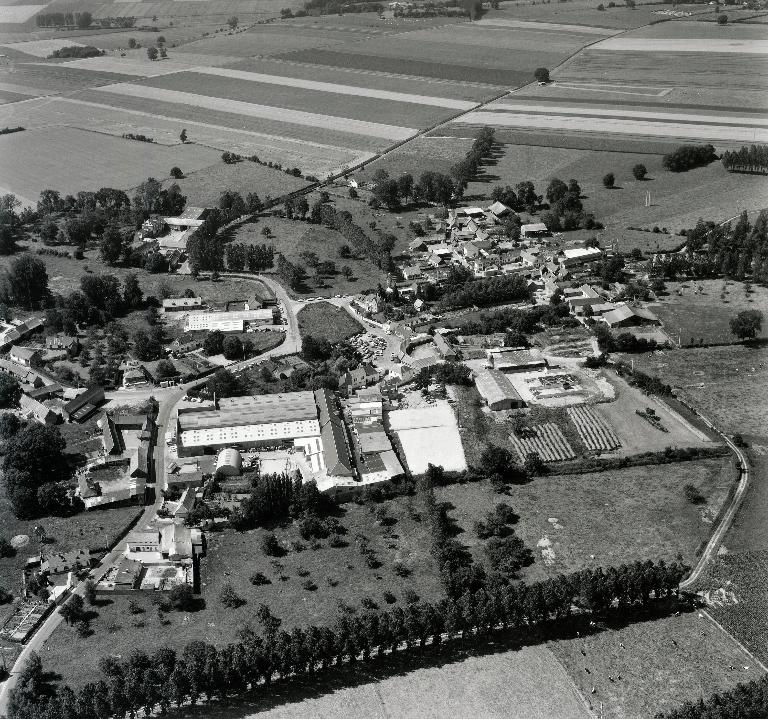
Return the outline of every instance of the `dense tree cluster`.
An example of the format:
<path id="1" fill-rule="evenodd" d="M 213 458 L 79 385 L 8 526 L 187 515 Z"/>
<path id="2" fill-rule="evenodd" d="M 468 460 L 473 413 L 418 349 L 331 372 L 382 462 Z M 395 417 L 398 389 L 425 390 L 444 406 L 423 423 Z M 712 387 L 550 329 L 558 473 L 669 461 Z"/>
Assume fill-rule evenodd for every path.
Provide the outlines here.
<path id="1" fill-rule="evenodd" d="M 427 367 L 421 369 L 414 379 L 414 383 L 417 388 L 427 388 L 431 383 L 435 382 L 448 385 L 458 385 L 471 386 L 473 383 L 471 371 L 466 365 L 458 362 L 446 362 Z"/>
<path id="2" fill-rule="evenodd" d="M 762 329 L 763 313 L 758 310 L 745 310 L 740 312 L 730 320 L 730 328 L 732 333 L 741 340 L 753 340 Z"/>
<path id="3" fill-rule="evenodd" d="M 723 165 L 730 172 L 760 173 L 763 174 L 768 173 L 768 145 L 752 145 L 750 146 L 742 146 L 739 150 L 722 152 L 721 161 Z"/>
<path id="4" fill-rule="evenodd" d="M 606 324 L 599 322 L 593 326 L 593 330 L 598 342 L 599 349 L 604 352 L 615 352 L 628 353 L 654 351 L 658 348 L 658 342 L 654 339 L 647 339 L 643 337 L 637 337 L 629 332 L 624 332 L 614 335 Z"/>
<path id="5" fill-rule="evenodd" d="M 105 54 L 105 51 L 101 50 L 94 46 L 87 45 L 85 46 L 67 46 L 56 50 L 48 57 L 58 59 L 79 58 L 81 59 L 101 56 Z"/>
<path id="6" fill-rule="evenodd" d="M 73 12 L 57 12 L 41 13 L 36 15 L 35 19 L 37 27 L 69 27 L 81 29 L 86 29 L 90 27 L 93 21 L 92 13 L 87 11 L 79 12 Z"/>
<path id="7" fill-rule="evenodd" d="M 64 483 L 71 478 L 72 472 L 64 451 L 66 443 L 57 428 L 36 423 L 7 427 L 10 436 L 5 437 L 4 456 L 2 461 L 3 481 L 15 515 L 20 518 L 27 519 L 49 514 L 66 515 L 75 509 L 68 498 Z"/>
<path id="8" fill-rule="evenodd" d="M 481 313 L 478 319 L 467 321 L 458 326 L 458 333 L 463 335 L 486 334 L 511 331 L 522 334 L 531 334 L 540 326 L 555 326 L 572 324 L 578 321 L 569 316 L 569 309 L 567 303 L 561 303 L 554 305 L 538 305 L 527 309 L 511 308 Z"/>
<path id="9" fill-rule="evenodd" d="M 682 145 L 672 152 L 664 156 L 662 160 L 663 166 L 668 170 L 674 172 L 681 172 L 707 165 L 717 159 L 717 157 L 714 146 L 708 144 L 706 145 Z"/>
<path id="10" fill-rule="evenodd" d="M 756 218 L 754 224 L 750 223 L 747 213 L 743 212 L 735 224 L 728 223 L 724 225 L 701 221 L 693 228 L 685 231 L 686 241 L 685 253 L 673 253 L 657 259 L 650 264 L 649 271 L 652 277 L 674 279 L 681 276 L 714 277 L 720 275 L 738 280 L 749 278 L 755 282 L 768 283 L 768 211 L 763 210 Z"/>
<path id="11" fill-rule="evenodd" d="M 18 239 L 22 223 L 20 216 L 16 211 L 20 203 L 14 195 L 7 194 L 0 197 L 0 256 L 12 254 L 16 249 L 16 243 Z"/>
<path id="12" fill-rule="evenodd" d="M 442 297 L 439 302 L 439 309 L 444 310 L 456 309 L 464 307 L 475 306 L 481 307 L 506 302 L 524 301 L 530 298 L 530 292 L 525 278 L 518 275 L 504 275 L 506 276 L 491 277 L 472 280 L 463 284 L 460 288 L 447 292 Z"/>
<path id="13" fill-rule="evenodd" d="M 702 699 L 697 702 L 687 702 L 679 708 L 666 712 L 662 712 L 655 715 L 655 719 L 764 719 L 768 714 L 768 677 L 764 676 L 759 679 L 737 685 L 732 689 L 714 694 L 706 700 Z"/>
<path id="14" fill-rule="evenodd" d="M 10 306 L 21 307 L 31 310 L 41 308 L 47 301 L 49 297 L 47 269 L 44 262 L 38 258 L 28 255 L 23 255 L 12 260 L 5 271 L 0 274 L 0 301 Z"/>
<path id="15" fill-rule="evenodd" d="M 303 268 L 290 262 L 283 254 L 278 253 L 276 259 L 276 273 L 281 282 L 290 288 L 296 290 L 302 287 L 306 277 L 306 274 Z"/>
<path id="16" fill-rule="evenodd" d="M 246 270 L 249 272 L 258 273 L 273 266 L 275 251 L 273 246 L 264 244 L 258 245 L 249 245 L 242 243 L 231 243 L 226 246 L 226 263 L 227 269 L 233 272 L 238 272 Z"/>

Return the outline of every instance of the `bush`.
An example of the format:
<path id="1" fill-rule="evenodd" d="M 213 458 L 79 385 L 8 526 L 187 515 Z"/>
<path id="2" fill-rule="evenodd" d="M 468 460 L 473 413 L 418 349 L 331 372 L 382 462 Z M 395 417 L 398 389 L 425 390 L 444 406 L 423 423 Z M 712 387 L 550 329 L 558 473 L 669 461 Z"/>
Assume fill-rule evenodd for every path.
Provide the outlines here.
<path id="1" fill-rule="evenodd" d="M 188 584 L 181 584 L 173 587 L 169 594 L 169 598 L 171 607 L 178 611 L 189 611 L 195 608 L 196 603 L 192 587 Z"/>
<path id="2" fill-rule="evenodd" d="M 316 591 L 317 589 L 317 585 L 310 579 L 306 579 L 302 584 L 302 588 L 307 591 Z"/>
<path id="3" fill-rule="evenodd" d="M 602 182 L 605 188 L 612 189 L 615 185 L 615 177 L 614 173 L 608 173 L 603 177 Z"/>
<path id="4" fill-rule="evenodd" d="M 717 159 L 714 146 L 710 144 L 706 145 L 682 145 L 672 152 L 664 156 L 662 162 L 663 166 L 668 170 L 674 172 L 680 172 L 685 171 L 699 167 L 705 166 Z"/>
<path id="5" fill-rule="evenodd" d="M 393 604 L 397 602 L 397 599 L 395 595 L 390 591 L 385 591 L 383 594 L 384 601 L 388 604 Z"/>
<path id="6" fill-rule="evenodd" d="M 271 580 L 262 573 L 257 571 L 256 573 L 252 574 L 249 580 L 253 586 L 260 586 L 264 585 L 271 584 Z"/>
<path id="7" fill-rule="evenodd" d="M 244 599 L 237 594 L 232 584 L 228 582 L 222 586 L 219 595 L 219 599 L 224 607 L 232 609 L 238 608 L 246 603 Z"/>
<path id="8" fill-rule="evenodd" d="M 727 24 L 728 20 L 728 16 L 725 14 L 720 14 L 717 19 L 717 21 L 719 25 L 723 25 Z"/>
<path id="9" fill-rule="evenodd" d="M 640 162 L 633 167 L 632 172 L 633 175 L 636 180 L 642 180 L 646 177 L 647 173 L 647 169 L 645 165 Z"/>
<path id="10" fill-rule="evenodd" d="M 542 82 L 546 83 L 550 82 L 550 78 L 549 69 L 542 67 L 538 67 L 534 72 L 534 76 L 537 82 Z"/>
<path id="11" fill-rule="evenodd" d="M 269 533 L 262 539 L 261 548 L 265 555 L 275 557 L 284 556 L 285 551 L 280 544 L 277 538 L 273 533 Z"/>
<path id="12" fill-rule="evenodd" d="M 181 179 L 185 176 L 184 175 L 182 171 L 179 167 L 175 166 L 170 170 L 170 176 L 174 179 Z"/>
<path id="13" fill-rule="evenodd" d="M 705 503 L 706 501 L 704 497 L 696 486 L 690 483 L 689 483 L 684 486 L 684 494 L 688 502 L 695 505 L 699 505 Z"/>

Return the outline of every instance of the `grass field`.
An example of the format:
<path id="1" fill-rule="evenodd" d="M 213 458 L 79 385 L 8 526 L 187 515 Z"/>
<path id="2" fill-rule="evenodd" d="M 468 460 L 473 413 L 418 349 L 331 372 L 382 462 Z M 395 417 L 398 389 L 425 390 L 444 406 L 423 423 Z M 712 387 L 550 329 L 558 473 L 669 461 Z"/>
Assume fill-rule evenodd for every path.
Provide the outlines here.
<path id="1" fill-rule="evenodd" d="M 612 628 L 587 637 L 555 642 L 548 645 L 597 713 L 602 706 L 602 715 L 614 719 L 643 719 L 677 707 L 685 701 L 694 701 L 731 688 L 736 684 L 758 678 L 763 672 L 731 639 L 707 619 L 695 611 L 681 615 Z"/>
<path id="2" fill-rule="evenodd" d="M 98 609 L 99 615 L 93 622 L 94 635 L 86 639 L 78 638 L 74 629 L 62 624 L 42 649 L 41 655 L 47 668 L 59 672 L 66 681 L 81 683 L 92 679 L 99 657 L 119 651 L 124 657 L 134 648 L 147 648 L 165 644 L 179 649 L 192 639 L 208 641 L 220 646 L 236 639 L 238 630 L 248 621 L 255 622 L 259 603 L 266 603 L 287 629 L 296 626 L 333 623 L 344 605 L 361 612 L 361 599 L 368 597 L 382 607 L 388 606 L 383 598 L 384 591 L 391 591 L 397 599 L 396 606 L 405 604 L 405 591 L 411 590 L 428 601 L 441 597 L 442 589 L 431 557 L 428 528 L 421 518 L 421 508 L 416 498 L 401 498 L 386 504 L 394 525 L 386 527 L 377 524 L 367 506 L 347 505 L 339 519 L 348 532 L 344 537 L 349 546 L 333 548 L 324 540 L 320 549 L 313 550 L 302 539 L 303 551 L 292 550 L 275 565 L 260 549 L 263 529 L 239 534 L 230 530 L 208 534 L 208 554 L 201 562 L 201 595 L 206 608 L 187 614 L 170 613 L 167 624 L 161 624 L 148 596 L 139 594 L 135 598 L 146 610 L 133 616 L 127 610 L 129 596 L 115 596 L 111 602 Z M 247 603 L 236 610 L 224 608 L 218 600 L 219 591 L 226 582 L 231 582 Z M 366 536 L 381 565 L 371 570 L 358 550 L 356 537 L 361 534 Z M 300 539 L 296 526 L 275 529 L 278 539 L 287 546 Z M 248 578 L 255 572 L 262 572 L 271 580 L 271 584 L 252 586 Z M 413 571 L 408 577 L 398 577 L 393 568 L 396 561 Z M 301 585 L 310 579 L 317 588 L 309 591 Z"/>
<path id="3" fill-rule="evenodd" d="M 332 343 L 335 343 L 364 332 L 364 327 L 345 310 L 326 302 L 319 302 L 304 307 L 297 315 L 300 331 L 304 336 L 311 335 L 319 339 L 325 339 Z"/>
<path id="4" fill-rule="evenodd" d="M 4 192 L 11 192 L 28 204 L 35 204 L 41 190 L 48 188 L 57 190 L 63 194 L 74 194 L 82 190 L 96 190 L 103 187 L 133 188 L 150 176 L 166 178 L 174 165 L 190 170 L 197 170 L 220 161 L 220 155 L 212 149 L 181 145 L 171 148 L 94 133 L 72 128 L 54 128 L 50 130 L 29 130 L 0 137 L 0 181 Z M 40 149 L 46 145 L 53 147 L 67 147 L 67 153 L 58 152 L 44 153 Z"/>
<path id="5" fill-rule="evenodd" d="M 737 338 L 730 331 L 729 320 L 742 310 L 757 310 L 768 316 L 768 289 L 758 286 L 754 287 L 750 293 L 746 294 L 742 283 L 719 280 L 705 280 L 692 282 L 667 282 L 667 293 L 658 304 L 651 305 L 651 309 L 662 320 L 666 331 L 684 346 L 694 346 L 700 344 L 737 342 Z M 768 328 L 764 325 L 758 338 L 768 338 Z"/>
<path id="6" fill-rule="evenodd" d="M 483 559 L 482 544 L 473 531 L 474 522 L 481 519 L 498 502 L 507 501 L 521 518 L 514 531 L 534 553 L 535 563 L 522 571 L 523 578 L 532 581 L 589 567 L 608 566 L 649 558 L 673 561 L 680 555 L 686 563 L 693 564 L 698 546 L 708 539 L 712 522 L 735 476 L 731 461 L 717 459 L 658 466 L 650 466 L 589 474 L 538 477 L 528 484 L 511 487 L 507 496 L 496 494 L 487 482 L 450 486 L 439 490 L 438 496 L 454 505 L 451 515 L 464 531 L 458 539 L 470 547 L 478 560 Z M 697 507 L 686 500 L 682 488 L 688 483 L 695 484 L 707 502 Z"/>
<path id="7" fill-rule="evenodd" d="M 690 402 L 727 432 L 764 435 L 768 421 L 768 347 L 736 345 L 732 346 L 666 351 L 660 354 L 633 356 L 635 367 L 645 372 L 660 376 L 662 380 L 681 390 L 677 393 Z"/>

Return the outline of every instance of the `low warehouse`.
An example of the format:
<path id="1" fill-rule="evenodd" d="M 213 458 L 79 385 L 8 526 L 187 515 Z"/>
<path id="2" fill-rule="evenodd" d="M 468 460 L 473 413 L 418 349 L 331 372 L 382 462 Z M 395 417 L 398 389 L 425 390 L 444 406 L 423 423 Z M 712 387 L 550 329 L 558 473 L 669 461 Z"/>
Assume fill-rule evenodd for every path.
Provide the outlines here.
<path id="1" fill-rule="evenodd" d="M 218 453 L 216 464 L 216 474 L 220 474 L 226 476 L 240 476 L 242 472 L 242 457 L 238 450 L 231 448 L 225 448 Z"/>
<path id="2" fill-rule="evenodd" d="M 489 408 L 494 411 L 518 408 L 526 405 L 506 375 L 502 371 L 489 369 L 479 371 L 475 378 L 477 389 Z"/>

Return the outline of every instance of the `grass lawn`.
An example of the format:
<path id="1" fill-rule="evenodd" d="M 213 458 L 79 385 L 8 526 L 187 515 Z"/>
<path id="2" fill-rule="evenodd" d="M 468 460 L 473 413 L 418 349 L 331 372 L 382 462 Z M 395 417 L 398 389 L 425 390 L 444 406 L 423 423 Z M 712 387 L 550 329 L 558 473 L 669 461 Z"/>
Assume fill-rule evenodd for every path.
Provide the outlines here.
<path id="1" fill-rule="evenodd" d="M 345 310 L 326 302 L 320 302 L 305 306 L 298 314 L 297 318 L 302 336 L 312 335 L 317 338 L 325 339 L 332 343 L 342 341 L 365 331 L 362 325 Z"/>
<path id="2" fill-rule="evenodd" d="M 248 621 L 255 622 L 258 605 L 265 602 L 286 627 L 334 623 L 342 603 L 360 612 L 362 598 L 367 597 L 385 608 L 384 591 L 391 591 L 399 604 L 405 604 L 405 590 L 412 590 L 425 600 L 436 600 L 443 594 L 430 553 L 429 530 L 422 518 L 419 499 L 404 497 L 388 502 L 389 516 L 396 522 L 388 528 L 376 523 L 367 506 L 345 505 L 340 521 L 347 530 L 347 547 L 331 548 L 325 539 L 315 551 L 308 546 L 302 551 L 292 550 L 276 564 L 261 552 L 262 529 L 240 534 L 231 530 L 208 534 L 208 554 L 201 562 L 201 593 L 206 608 L 189 614 L 170 613 L 164 625 L 160 623 L 149 596 L 137 594 L 134 599 L 146 609 L 142 614 L 131 615 L 127 609 L 130 596 L 116 596 L 100 608 L 92 626 L 95 633 L 87 639 L 79 638 L 73 628 L 61 625 L 43 647 L 41 654 L 46 668 L 60 673 L 65 681 L 79 683 L 93 680 L 99 657 L 118 652 L 125 657 L 134 647 L 149 650 L 165 644 L 179 649 L 195 638 L 221 646 L 236 639 L 238 630 Z M 220 588 L 229 581 L 248 603 L 235 610 L 224 608 L 218 600 Z M 356 538 L 360 534 L 366 535 L 382 566 L 372 569 L 368 567 L 358 549 Z M 274 531 L 286 547 L 299 538 L 297 527 L 290 525 Z M 270 585 L 252 586 L 248 578 L 255 572 L 263 572 L 271 581 Z M 400 577 L 393 570 L 396 561 L 412 570 L 410 576 Z M 305 590 L 302 584 L 310 579 L 317 589 Z"/>
<path id="3" fill-rule="evenodd" d="M 685 701 L 693 701 L 730 688 L 736 684 L 759 678 L 763 672 L 732 639 L 699 613 L 693 612 L 614 628 L 585 637 L 554 642 L 548 645 L 597 713 L 602 706 L 602 716 L 618 719 L 644 719 L 675 708 Z"/>
<path id="4" fill-rule="evenodd" d="M 658 303 L 649 307 L 662 321 L 667 332 L 684 346 L 694 346 L 700 344 L 737 342 L 737 338 L 731 333 L 729 322 L 739 312 L 745 310 L 757 310 L 768 316 L 768 289 L 755 285 L 747 295 L 744 283 L 721 280 L 702 280 L 696 281 L 667 283 L 667 292 Z M 768 338 L 768 326 L 764 324 L 758 338 Z"/>
<path id="5" fill-rule="evenodd" d="M 488 482 L 449 486 L 439 490 L 438 495 L 455 506 L 451 515 L 464 531 L 459 537 L 460 541 L 470 547 L 478 560 L 483 560 L 482 543 L 475 535 L 472 526 L 500 501 L 508 502 L 521 518 L 514 529 L 535 555 L 535 563 L 522 571 L 524 579 L 533 581 L 592 566 L 613 566 L 637 560 L 674 560 L 680 556 L 687 564 L 693 564 L 698 546 L 708 539 L 714 517 L 736 475 L 730 459 L 714 459 L 660 466 L 649 466 L 589 474 L 538 477 L 528 484 L 511 487 L 507 496 L 495 493 Z M 684 496 L 683 487 L 689 483 L 695 485 L 706 500 L 702 505 L 691 504 Z"/>
<path id="6" fill-rule="evenodd" d="M 768 424 L 768 347 L 759 346 L 734 345 L 730 346 L 677 350 L 660 353 L 634 355 L 635 367 L 645 372 L 659 376 L 664 381 L 679 389 L 678 394 L 695 406 L 727 432 L 765 435 Z"/>

